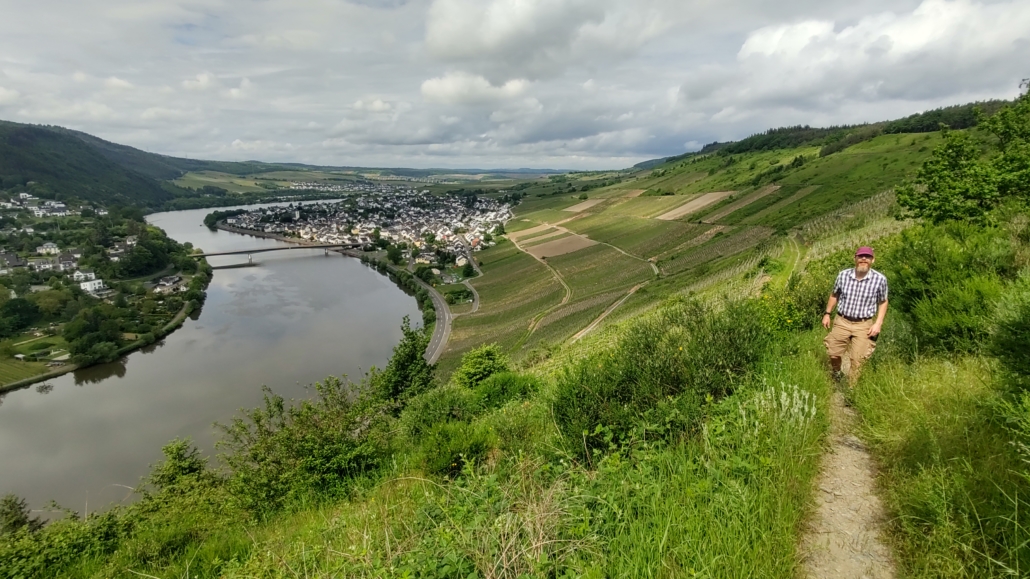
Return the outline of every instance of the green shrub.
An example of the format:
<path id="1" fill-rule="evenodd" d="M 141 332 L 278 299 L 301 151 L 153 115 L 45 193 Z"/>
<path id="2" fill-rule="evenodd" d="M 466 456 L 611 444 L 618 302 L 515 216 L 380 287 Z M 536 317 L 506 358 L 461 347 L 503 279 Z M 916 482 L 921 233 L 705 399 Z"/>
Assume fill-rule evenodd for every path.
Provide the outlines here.
<path id="1" fill-rule="evenodd" d="M 674 421 L 681 429 L 698 418 L 701 400 L 726 395 L 751 372 L 767 350 L 771 335 L 762 320 L 762 306 L 751 300 L 728 304 L 722 312 L 696 302 L 666 306 L 650 317 L 629 326 L 613 350 L 596 353 L 567 367 L 559 374 L 553 402 L 555 421 L 573 451 L 581 454 L 627 440 L 641 422 L 668 421 L 665 416 L 646 416 L 665 399 L 672 398 L 666 414 L 678 416 Z"/>
<path id="2" fill-rule="evenodd" d="M 763 291 L 762 299 L 767 323 L 773 328 L 781 330 L 791 330 L 795 331 L 812 329 L 820 323 L 827 299 L 833 285 L 833 279 L 827 276 L 803 275 L 796 272 L 789 277 L 786 287 L 767 289 Z"/>
<path id="3" fill-rule="evenodd" d="M 496 446 L 494 438 L 487 428 L 481 425 L 457 421 L 434 424 L 424 435 L 421 446 L 422 462 L 426 472 L 454 477 L 461 473 L 466 464 L 473 464 L 485 457 L 490 450 Z"/>
<path id="4" fill-rule="evenodd" d="M 482 399 L 472 391 L 463 387 L 450 385 L 433 389 L 411 399 L 400 417 L 400 422 L 405 433 L 411 440 L 417 440 L 423 437 L 436 425 L 449 421 L 470 422 L 483 411 Z"/>
<path id="5" fill-rule="evenodd" d="M 553 433 L 549 406 L 538 402 L 522 401 L 513 401 L 483 418 L 484 423 L 495 434 L 497 447 L 509 455 L 528 454 L 535 450 L 540 453 L 541 442 Z"/>
<path id="6" fill-rule="evenodd" d="M 229 485 L 235 500 L 244 508 L 259 513 L 280 507 L 292 500 L 314 494 L 331 496 L 345 490 L 355 476 L 376 468 L 390 453 L 390 442 L 386 434 L 389 415 L 385 406 L 367 394 L 352 402 L 355 385 L 331 377 L 315 385 L 318 399 L 287 408 L 283 398 L 266 390 L 263 408 L 246 411 L 244 416 L 223 427 L 224 437 L 218 444 L 225 451 L 221 456 L 231 470 Z"/>
<path id="7" fill-rule="evenodd" d="M 454 384 L 468 388 L 474 388 L 482 381 L 493 374 L 500 372 L 505 372 L 509 370 L 509 361 L 496 344 L 488 344 L 471 350 L 463 355 L 460 367 L 454 373 L 451 379 Z"/>
<path id="8" fill-rule="evenodd" d="M 26 501 L 12 494 L 7 494 L 0 501 L 0 536 L 14 533 L 23 529 L 34 532 L 42 528 L 43 522 L 37 517 L 32 517 Z"/>
<path id="9" fill-rule="evenodd" d="M 893 308 L 911 317 L 912 330 L 920 349 L 951 351 L 971 351 L 979 348 L 989 334 L 996 302 L 1000 298 L 1004 281 L 1017 275 L 1015 251 L 1011 237 L 1003 229 L 953 222 L 943 225 L 924 225 L 905 231 L 884 258 L 883 272 L 888 276 L 890 289 L 889 298 Z"/>
<path id="10" fill-rule="evenodd" d="M 1000 301 L 996 318 L 996 324 L 992 338 L 991 349 L 1001 362 L 1003 366 L 1021 382 L 1025 382 L 1030 376 L 1030 313 L 1030 272 L 1024 272 L 1019 281 L 1012 285 Z"/>
<path id="11" fill-rule="evenodd" d="M 949 282 L 941 280 L 932 297 L 918 299 L 910 311 L 914 332 L 921 346 L 928 349 L 947 351 L 975 351 L 989 335 L 997 302 L 1002 292 L 1002 282 L 994 275 L 976 275 L 969 277 L 957 277 Z"/>
<path id="12" fill-rule="evenodd" d="M 890 291 L 889 298 L 893 306 L 908 313 L 920 299 L 935 297 L 952 279 L 977 275 L 995 275 L 1003 279 L 1012 279 L 1018 274 L 1014 249 L 1008 235 L 1000 228 L 987 228 L 958 222 L 938 226 L 924 225 L 904 231 L 885 256 L 879 259 L 876 267 L 888 276 Z"/>
<path id="13" fill-rule="evenodd" d="M 492 375 L 484 379 L 475 387 L 474 392 L 485 407 L 490 408 L 499 408 L 512 399 L 523 399 L 540 389 L 540 380 L 533 376 L 507 372 L 500 372 Z"/>
<path id="14" fill-rule="evenodd" d="M 59 571 L 85 558 L 103 560 L 117 549 L 119 540 L 125 533 L 126 523 L 112 511 L 104 514 L 91 516 L 85 521 L 70 517 L 50 523 L 41 532 L 31 532 L 24 528 L 0 540 L 0 579 L 14 579 L 57 576 Z"/>

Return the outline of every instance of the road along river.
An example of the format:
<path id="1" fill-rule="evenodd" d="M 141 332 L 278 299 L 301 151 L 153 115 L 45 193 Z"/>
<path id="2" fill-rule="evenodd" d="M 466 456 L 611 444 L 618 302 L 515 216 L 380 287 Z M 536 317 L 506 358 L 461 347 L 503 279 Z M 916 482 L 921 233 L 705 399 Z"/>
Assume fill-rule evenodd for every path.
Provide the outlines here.
<path id="1" fill-rule="evenodd" d="M 0 495 L 12 492 L 27 499 L 34 509 L 41 509 L 51 499 L 70 509 L 93 512 L 130 497 L 130 490 L 161 456 L 160 447 L 176 437 L 190 437 L 207 455 L 214 455 L 215 422 L 226 423 L 241 409 L 260 405 L 262 384 L 288 399 L 310 397 L 308 385 L 330 375 L 348 375 L 356 380 L 373 365 L 383 367 L 400 338 L 402 317 L 410 316 L 413 325 L 420 325 L 421 315 L 414 300 L 385 277 L 350 257 L 316 249 L 256 254 L 257 267 L 215 270 L 204 308 L 170 336 L 115 363 L 88 368 L 0 396 Z M 165 230 L 171 238 L 214 252 L 287 245 L 278 241 L 207 229 L 201 222 L 210 209 L 153 214 L 147 220 Z M 214 266 L 246 262 L 246 256 L 211 257 Z"/>

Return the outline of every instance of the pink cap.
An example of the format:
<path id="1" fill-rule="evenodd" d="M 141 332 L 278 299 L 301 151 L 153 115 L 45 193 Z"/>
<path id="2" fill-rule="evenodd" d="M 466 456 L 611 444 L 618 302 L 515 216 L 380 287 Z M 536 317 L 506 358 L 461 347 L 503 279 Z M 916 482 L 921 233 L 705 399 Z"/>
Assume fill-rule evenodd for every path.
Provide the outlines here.
<path id="1" fill-rule="evenodd" d="M 863 246 L 858 248 L 855 254 L 856 257 L 864 255 L 867 255 L 874 258 L 874 253 L 872 248 L 868 246 Z"/>

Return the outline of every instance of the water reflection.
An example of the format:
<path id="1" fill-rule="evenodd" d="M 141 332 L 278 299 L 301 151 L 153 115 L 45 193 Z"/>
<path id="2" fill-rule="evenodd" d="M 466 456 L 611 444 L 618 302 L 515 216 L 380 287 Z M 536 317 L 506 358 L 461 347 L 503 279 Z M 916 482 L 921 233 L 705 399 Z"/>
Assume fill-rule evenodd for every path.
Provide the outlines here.
<path id="1" fill-rule="evenodd" d="M 111 377 L 124 378 L 127 372 L 127 357 L 123 357 L 110 363 L 101 364 L 77 370 L 72 373 L 74 377 L 74 385 L 79 386 L 87 384 L 98 384 Z"/>
<path id="2" fill-rule="evenodd" d="M 0 397 L 0 493 L 15 492 L 39 509 L 49 500 L 80 511 L 88 501 L 92 512 L 103 504 L 125 500 L 125 486 L 135 486 L 152 464 L 161 460 L 161 447 L 175 437 L 190 437 L 209 455 L 216 439 L 213 422 L 228 422 L 239 409 L 260 405 L 263 384 L 288 399 L 310 397 L 305 386 L 333 374 L 359 376 L 372 365 L 383 366 L 400 336 L 401 317 L 421 318 L 414 301 L 388 280 L 353 259 L 312 249 L 263 254 L 262 267 L 216 270 L 203 309 L 185 321 L 182 328 L 158 342 L 113 363 L 83 369 L 48 381 L 53 387 L 45 394 L 29 387 Z M 149 218 L 176 239 L 214 252 L 282 245 L 275 241 L 212 231 L 200 224 L 207 210 L 154 215 Z M 230 256 L 211 260 L 232 263 Z"/>

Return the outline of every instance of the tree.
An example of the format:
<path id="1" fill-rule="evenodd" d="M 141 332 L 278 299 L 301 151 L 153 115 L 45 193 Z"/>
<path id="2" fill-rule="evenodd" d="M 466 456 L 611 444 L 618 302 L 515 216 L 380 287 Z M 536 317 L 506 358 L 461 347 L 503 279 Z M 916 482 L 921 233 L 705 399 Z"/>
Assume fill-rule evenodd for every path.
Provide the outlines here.
<path id="1" fill-rule="evenodd" d="M 59 314 L 64 308 L 66 303 L 71 297 L 70 293 L 57 290 L 50 290 L 29 295 L 41 312 L 48 317 L 53 317 Z"/>
<path id="2" fill-rule="evenodd" d="M 385 369 L 373 377 L 373 387 L 381 400 L 402 400 L 418 394 L 431 386 L 436 365 L 430 364 L 425 360 L 424 355 L 430 339 L 426 331 L 411 329 L 409 316 L 404 316 L 402 324 L 402 339 L 394 349 L 393 354 Z"/>
<path id="3" fill-rule="evenodd" d="M 1020 88 L 1028 89 L 1017 99 L 1013 106 L 1004 108 L 992 116 L 980 119 L 981 127 L 994 135 L 997 139 L 1000 155 L 995 157 L 992 164 L 998 175 L 998 189 L 1002 196 L 1017 196 L 1030 200 L 1030 82 L 1024 80 Z"/>
<path id="4" fill-rule="evenodd" d="M 16 532 L 22 529 L 27 529 L 32 532 L 42 529 L 43 523 L 39 518 L 34 517 L 30 517 L 30 511 L 25 500 L 18 497 L 12 494 L 6 494 L 0 501 L 0 536 Z"/>
<path id="5" fill-rule="evenodd" d="M 387 259 L 395 265 L 398 265 L 401 261 L 403 257 L 402 250 L 398 246 L 394 245 L 390 245 L 387 249 Z"/>
<path id="6" fill-rule="evenodd" d="M 916 217 L 927 219 L 936 224 L 951 220 L 963 220 L 978 223 L 988 222 L 988 212 L 997 205 L 1000 200 L 997 175 L 992 166 L 982 161 L 980 149 L 969 133 L 952 131 L 942 126 L 943 143 L 937 147 L 918 172 L 915 183 L 907 183 L 898 188 L 897 197 L 898 203 Z"/>
<path id="7" fill-rule="evenodd" d="M 475 269 L 471 262 L 472 261 L 467 261 L 463 268 L 462 273 L 463 277 L 472 277 L 476 275 Z"/>
<path id="8" fill-rule="evenodd" d="M 23 298 L 15 298 L 7 301 L 0 308 L 0 317 L 8 321 L 12 330 L 17 331 L 29 326 L 40 318 L 40 310 L 36 305 Z"/>
<path id="9" fill-rule="evenodd" d="M 452 374 L 452 381 L 457 385 L 469 388 L 473 388 L 489 376 L 496 373 L 509 371 L 509 363 L 507 358 L 496 344 L 488 344 L 469 351 L 462 358 L 461 366 Z"/>

